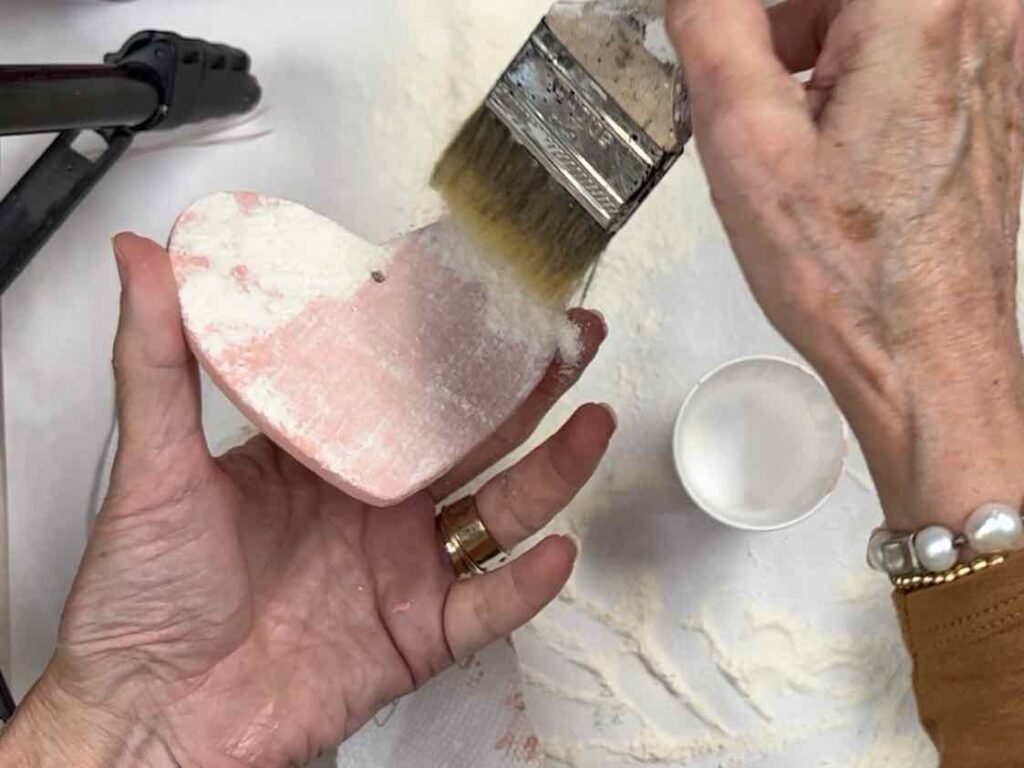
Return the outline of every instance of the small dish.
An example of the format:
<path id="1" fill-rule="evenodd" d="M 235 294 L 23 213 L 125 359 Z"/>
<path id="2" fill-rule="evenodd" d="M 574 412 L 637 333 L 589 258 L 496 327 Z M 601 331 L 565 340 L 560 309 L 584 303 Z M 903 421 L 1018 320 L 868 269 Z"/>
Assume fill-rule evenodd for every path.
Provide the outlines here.
<path id="1" fill-rule="evenodd" d="M 691 498 L 709 515 L 727 526 L 750 531 L 771 531 L 790 527 L 811 517 L 830 497 L 842 476 L 848 448 L 848 428 L 824 383 L 806 367 L 778 357 L 760 356 L 742 358 L 726 363 L 703 377 L 687 396 L 676 423 L 673 442 L 675 464 L 681 481 Z"/>

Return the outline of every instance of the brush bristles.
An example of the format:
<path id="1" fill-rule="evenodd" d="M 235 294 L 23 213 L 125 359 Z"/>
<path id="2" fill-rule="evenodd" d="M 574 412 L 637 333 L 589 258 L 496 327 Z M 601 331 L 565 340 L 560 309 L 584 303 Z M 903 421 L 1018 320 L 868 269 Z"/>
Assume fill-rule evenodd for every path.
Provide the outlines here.
<path id="1" fill-rule="evenodd" d="M 431 181 L 449 207 L 454 220 L 469 232 L 485 249 L 519 269 L 524 279 L 542 298 L 553 301 L 566 301 L 608 245 L 611 237 L 597 222 L 544 168 L 489 109 L 482 107 L 467 122 L 437 164 Z"/>

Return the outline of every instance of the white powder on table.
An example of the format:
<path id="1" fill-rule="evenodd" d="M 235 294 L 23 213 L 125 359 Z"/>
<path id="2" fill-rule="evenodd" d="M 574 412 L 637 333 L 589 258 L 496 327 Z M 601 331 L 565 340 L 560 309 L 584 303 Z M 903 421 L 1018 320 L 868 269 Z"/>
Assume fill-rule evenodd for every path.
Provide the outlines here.
<path id="1" fill-rule="evenodd" d="M 789 747 L 837 730 L 857 728 L 856 705 L 863 705 L 870 714 L 872 739 L 852 765 L 859 768 L 877 765 L 900 765 L 906 768 L 924 768 L 935 765 L 935 751 L 922 731 L 902 728 L 903 718 L 912 701 L 904 678 L 906 671 L 899 639 L 868 631 L 855 635 L 822 632 L 804 619 L 751 602 L 738 638 L 729 641 L 710 613 L 681 622 L 681 629 L 704 637 L 723 676 L 762 718 L 763 725 L 736 733 L 714 728 L 695 735 L 663 727 L 623 685 L 620 660 L 605 652 L 588 651 L 584 639 L 541 616 L 535 629 L 551 649 L 587 671 L 598 686 L 595 692 L 527 672 L 526 686 L 568 703 L 589 704 L 597 711 L 621 711 L 641 724 L 632 740 L 624 743 L 608 737 L 575 741 L 559 738 L 545 743 L 546 752 L 558 765 L 591 766 L 595 753 L 643 764 L 686 764 L 707 757 L 717 758 L 716 765 L 741 765 L 766 754 L 781 754 Z M 646 621 L 639 622 L 620 606 L 607 609 L 569 593 L 563 600 L 627 639 L 623 652 L 648 645 Z M 824 711 L 809 710 L 801 720 L 776 716 L 776 703 L 788 695 L 827 695 L 837 703 Z M 684 676 L 678 660 L 664 657 L 670 676 Z"/>

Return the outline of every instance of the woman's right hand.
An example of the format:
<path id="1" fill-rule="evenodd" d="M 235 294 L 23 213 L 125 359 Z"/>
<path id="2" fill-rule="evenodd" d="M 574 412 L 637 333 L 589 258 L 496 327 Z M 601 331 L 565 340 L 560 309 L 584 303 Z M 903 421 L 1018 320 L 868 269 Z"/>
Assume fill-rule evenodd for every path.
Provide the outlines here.
<path id="1" fill-rule="evenodd" d="M 1024 368 L 1016 318 L 1015 282 L 1022 168 L 1022 73 L 1024 69 L 1024 8 L 1019 0 L 792 0 L 765 13 L 758 0 L 670 0 L 668 29 L 682 57 L 691 91 L 696 136 L 716 204 L 751 287 L 770 319 L 824 376 L 865 449 L 891 529 L 914 529 L 937 521 L 959 529 L 970 510 L 989 500 L 1019 505 L 1024 498 Z M 789 72 L 815 68 L 806 89 L 793 80 Z"/>

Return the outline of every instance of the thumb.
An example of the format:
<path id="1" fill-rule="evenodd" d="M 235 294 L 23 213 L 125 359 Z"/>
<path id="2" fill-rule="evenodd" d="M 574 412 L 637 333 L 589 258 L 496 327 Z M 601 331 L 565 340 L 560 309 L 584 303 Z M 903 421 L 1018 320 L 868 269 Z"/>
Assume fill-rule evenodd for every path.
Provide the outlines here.
<path id="1" fill-rule="evenodd" d="M 739 153 L 745 155 L 759 151 L 767 155 L 778 155 L 813 136 L 814 129 L 802 87 L 791 78 L 786 67 L 776 54 L 769 17 L 758 0 L 670 0 L 666 20 L 668 31 L 682 61 L 691 95 L 695 133 L 706 154 L 717 155 L 727 161 Z"/>
<path id="2" fill-rule="evenodd" d="M 159 472 L 178 464 L 187 456 L 209 456 L 202 434 L 198 368 L 184 337 L 176 286 L 167 252 L 154 242 L 132 234 L 120 234 L 112 241 L 122 287 L 119 325 L 114 347 L 114 357 L 119 425 L 118 475 Z"/>

